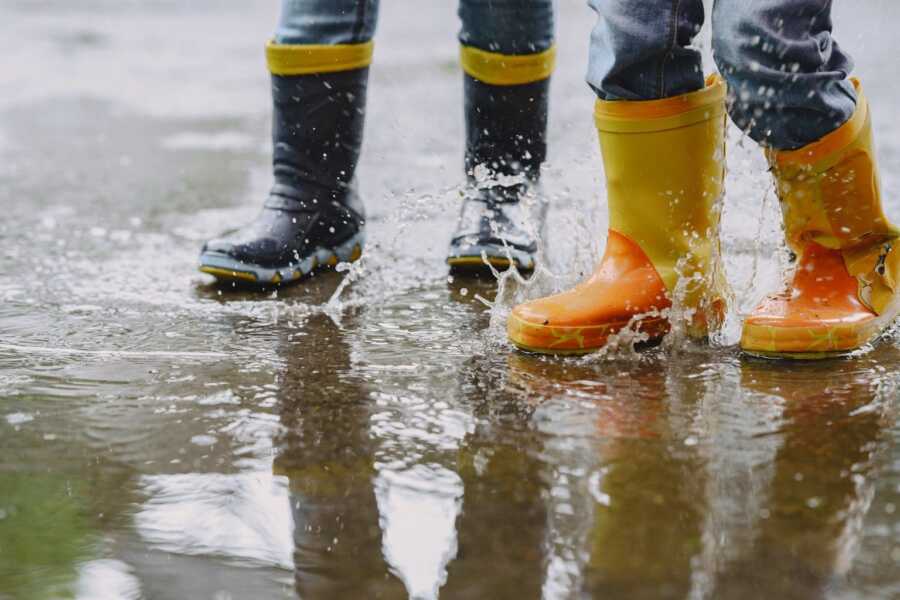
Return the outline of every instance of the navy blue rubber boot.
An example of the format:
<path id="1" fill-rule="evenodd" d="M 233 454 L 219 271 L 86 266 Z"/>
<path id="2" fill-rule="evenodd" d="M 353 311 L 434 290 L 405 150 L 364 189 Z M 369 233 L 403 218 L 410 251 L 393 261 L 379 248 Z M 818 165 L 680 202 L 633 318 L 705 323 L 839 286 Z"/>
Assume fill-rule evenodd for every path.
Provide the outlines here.
<path id="1" fill-rule="evenodd" d="M 353 178 L 361 147 L 368 72 L 367 67 L 353 70 L 297 76 L 272 75 L 274 170 L 275 182 L 257 218 L 249 224 L 208 242 L 203 246 L 200 257 L 200 270 L 222 281 L 262 287 L 297 282 L 318 270 L 358 260 L 365 244 L 365 216 L 363 207 L 353 187 Z"/>
<path id="2" fill-rule="evenodd" d="M 520 271 L 534 270 L 538 243 L 546 212 L 546 204 L 539 187 L 540 168 L 546 157 L 546 136 L 549 88 L 549 78 L 520 85 L 494 85 L 482 82 L 466 74 L 464 84 L 465 93 L 466 143 L 465 166 L 468 180 L 457 228 L 451 240 L 447 261 L 453 272 L 482 271 L 487 263 L 501 270 L 513 265 Z"/>

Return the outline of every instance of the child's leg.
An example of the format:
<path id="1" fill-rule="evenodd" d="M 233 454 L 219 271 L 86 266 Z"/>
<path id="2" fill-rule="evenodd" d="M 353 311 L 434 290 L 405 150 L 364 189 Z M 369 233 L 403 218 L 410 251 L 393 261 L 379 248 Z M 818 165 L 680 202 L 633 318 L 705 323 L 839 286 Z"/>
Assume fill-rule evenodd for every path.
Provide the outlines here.
<path id="1" fill-rule="evenodd" d="M 293 45 L 314 44 L 331 45 L 364 43 L 372 40 L 375 30 L 378 6 L 378 0 L 282 0 L 282 8 L 279 21 L 275 32 L 275 41 L 280 44 L 289 44 Z"/>
<path id="2" fill-rule="evenodd" d="M 877 337 L 900 310 L 896 281 L 900 281 L 900 253 L 894 248 L 900 233 L 883 213 L 869 109 L 859 81 L 846 79 L 852 63 L 831 37 L 831 0 L 755 0 L 718 0 L 714 14 L 714 49 L 720 68 L 731 84 L 731 113 L 735 122 L 766 148 L 783 212 L 787 242 L 798 258 L 791 285 L 785 292 L 769 296 L 744 322 L 741 346 L 751 353 L 794 358 L 818 358 L 855 349 Z"/>
<path id="3" fill-rule="evenodd" d="M 464 74 L 467 134 L 466 167 L 469 175 L 480 164 L 496 173 L 513 175 L 523 173 L 536 178 L 546 153 L 547 93 L 555 56 L 553 0 L 460 0 L 459 10 L 462 26 L 459 36 Z"/>
<path id="4" fill-rule="evenodd" d="M 267 60 L 272 79 L 273 119 L 273 186 L 257 219 L 232 234 L 208 241 L 201 252 L 200 269 L 226 281 L 239 281 L 262 286 L 298 281 L 319 267 L 359 259 L 365 239 L 364 212 L 352 184 L 361 148 L 369 66 L 378 0 L 284 0 L 282 14 L 275 37 L 266 48 Z"/>
<path id="5" fill-rule="evenodd" d="M 729 111 L 734 122 L 758 143 L 779 150 L 797 149 L 819 139 L 847 121 L 856 109 L 856 94 L 848 76 L 853 67 L 851 59 L 832 38 L 831 0 L 754 0 L 717 0 L 714 7 L 713 30 L 715 59 L 730 88 Z"/>
<path id="6" fill-rule="evenodd" d="M 544 52 L 554 46 L 554 13 L 552 0 L 460 0 L 459 11 L 462 27 L 459 34 L 459 41 L 464 46 L 502 55 L 513 56 L 527 56 Z"/>
<path id="7" fill-rule="evenodd" d="M 705 20 L 702 0 L 589 0 L 589 4 L 597 13 L 599 18 L 591 36 L 591 48 L 587 81 L 602 100 L 647 100 L 663 98 L 700 90 L 704 84 L 700 53 L 689 46 Z"/>
<path id="8" fill-rule="evenodd" d="M 624 327 L 639 331 L 643 340 L 660 338 L 675 323 L 684 326 L 692 336 L 704 337 L 725 311 L 718 257 L 718 210 L 724 173 L 725 84 L 718 78 L 711 78 L 705 87 L 699 52 L 688 46 L 702 24 L 703 12 L 701 0 L 591 0 L 600 18 L 592 36 L 591 62 L 588 81 L 598 94 L 594 114 L 602 151 L 609 212 L 609 232 L 606 251 L 593 275 L 574 289 L 515 307 L 508 321 L 509 339 L 522 349 L 550 353 L 581 353 L 599 349 Z"/>
<path id="9" fill-rule="evenodd" d="M 447 262 L 456 270 L 484 268 L 482 253 L 496 266 L 508 266 L 511 262 L 521 270 L 533 269 L 537 247 L 536 238 L 543 216 L 541 210 L 532 211 L 531 227 L 523 227 L 529 219 L 523 218 L 521 199 L 528 195 L 539 178 L 541 165 L 545 161 L 549 84 L 555 56 L 553 0 L 460 0 L 459 10 L 462 26 L 459 36 L 464 77 L 466 138 L 465 167 L 469 185 L 457 229 L 452 238 Z M 518 176 L 522 181 L 517 185 L 496 186 L 496 176 Z"/>

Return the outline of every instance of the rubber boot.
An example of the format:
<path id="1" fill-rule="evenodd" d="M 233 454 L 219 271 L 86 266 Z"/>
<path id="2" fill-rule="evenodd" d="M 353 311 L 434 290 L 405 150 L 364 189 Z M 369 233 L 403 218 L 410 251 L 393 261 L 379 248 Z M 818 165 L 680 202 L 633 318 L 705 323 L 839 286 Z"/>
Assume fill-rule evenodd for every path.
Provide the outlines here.
<path id="1" fill-rule="evenodd" d="M 900 278 L 900 254 L 895 247 L 900 231 L 889 222 L 882 209 L 878 171 L 874 152 L 869 108 L 859 82 L 853 79 L 857 92 L 857 107 L 852 117 L 835 131 L 808 146 L 792 151 L 768 151 L 767 156 L 773 171 L 782 208 L 787 242 L 797 257 L 796 268 L 788 288 L 782 292 L 766 297 L 744 322 L 741 345 L 746 352 L 765 356 L 804 359 L 824 358 L 856 349 L 877 337 L 897 315 L 899 309 L 897 283 Z"/>
<path id="2" fill-rule="evenodd" d="M 612 335 L 627 327 L 650 340 L 662 337 L 670 328 L 670 310 L 676 301 L 689 334 L 701 338 L 725 314 L 724 282 L 718 257 L 719 202 L 723 191 L 724 168 L 725 84 L 712 76 L 702 91 L 653 101 L 597 101 L 595 113 L 607 184 L 609 215 L 609 230 L 605 254 L 591 277 L 569 291 L 516 306 L 508 319 L 508 335 L 513 344 L 524 350 L 550 354 L 587 353 L 604 347 Z"/>
<path id="3" fill-rule="evenodd" d="M 272 75 L 274 184 L 258 216 L 248 225 L 205 244 L 200 255 L 200 270 L 223 280 L 259 285 L 275 285 L 299 281 L 319 268 L 358 260 L 364 244 L 364 211 L 352 184 L 361 146 L 368 75 L 372 46 L 371 42 L 363 44 L 319 46 L 269 44 L 267 48 L 268 65 Z"/>
<path id="4" fill-rule="evenodd" d="M 541 53 L 525 55 L 502 55 L 463 45 L 461 52 L 464 80 L 466 139 L 465 164 L 467 180 L 459 222 L 451 241 L 447 262 L 454 271 L 480 270 L 485 268 L 483 255 L 493 267 L 504 269 L 513 264 L 522 272 L 534 269 L 538 238 L 543 222 L 546 206 L 537 189 L 541 166 L 546 156 L 546 135 L 550 76 L 555 61 L 555 46 Z"/>

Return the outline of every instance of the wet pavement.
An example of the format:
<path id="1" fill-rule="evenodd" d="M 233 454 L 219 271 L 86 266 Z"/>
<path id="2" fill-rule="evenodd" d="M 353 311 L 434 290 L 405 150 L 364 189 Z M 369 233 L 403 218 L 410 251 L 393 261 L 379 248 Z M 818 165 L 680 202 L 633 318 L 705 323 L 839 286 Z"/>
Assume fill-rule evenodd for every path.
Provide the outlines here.
<path id="1" fill-rule="evenodd" d="M 590 267 L 603 241 L 605 222 L 589 91 L 582 81 L 591 15 L 581 1 L 560 1 L 560 63 L 552 90 L 551 159 L 544 181 L 552 209 L 547 248 L 549 271 L 525 286 L 508 279 L 495 301 L 495 281 L 449 279 L 442 261 L 458 206 L 462 148 L 461 86 L 452 3 L 384 2 L 360 176 L 371 217 L 371 243 L 365 259 L 344 278 L 327 273 L 297 287 L 263 295 L 218 288 L 194 269 L 201 241 L 252 216 L 269 184 L 268 90 L 261 45 L 275 22 L 274 1 L 0 1 L 0 313 L 0 599 L 348 598 L 900 598 L 900 424 L 898 414 L 900 336 L 893 334 L 851 359 L 799 364 L 750 360 L 736 350 L 740 319 L 763 292 L 777 286 L 786 255 L 779 245 L 777 207 L 758 151 L 732 131 L 724 228 L 728 275 L 737 297 L 725 329 L 708 346 L 672 339 L 659 348 L 578 359 L 543 359 L 510 350 L 501 325 L 512 302 L 566 285 Z M 898 100 L 891 24 L 900 16 L 899 8 L 885 0 L 839 5 L 836 34 L 854 55 L 872 102 L 889 213 L 900 218 L 900 127 L 891 113 Z"/>

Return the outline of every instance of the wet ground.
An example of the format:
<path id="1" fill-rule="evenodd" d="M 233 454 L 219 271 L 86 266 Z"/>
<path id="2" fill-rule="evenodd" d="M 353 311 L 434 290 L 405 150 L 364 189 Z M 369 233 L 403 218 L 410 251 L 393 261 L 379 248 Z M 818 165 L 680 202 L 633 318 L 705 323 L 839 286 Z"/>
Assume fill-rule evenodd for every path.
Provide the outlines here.
<path id="1" fill-rule="evenodd" d="M 553 206 L 545 272 L 527 287 L 509 281 L 492 309 L 493 280 L 449 280 L 442 259 L 458 204 L 462 146 L 461 86 L 452 3 L 391 0 L 383 8 L 360 177 L 372 219 L 370 251 L 346 281 L 328 273 L 296 288 L 261 295 L 218 289 L 194 268 L 201 241 L 252 216 L 268 186 L 268 91 L 261 47 L 275 21 L 275 2 L 226 1 L 0 0 L 0 439 L 0 599 L 368 598 L 900 598 L 900 424 L 898 416 L 900 337 L 894 333 L 853 359 L 799 365 L 747 359 L 736 350 L 740 316 L 779 281 L 778 215 L 760 156 L 733 131 L 724 225 L 728 275 L 737 296 L 726 329 L 707 346 L 676 339 L 639 354 L 623 351 L 585 359 L 543 359 L 516 353 L 506 345 L 501 324 L 512 301 L 565 285 L 591 266 L 602 243 L 605 223 L 589 91 L 582 82 L 591 14 L 580 1 L 560 1 L 560 65 L 552 88 L 551 159 L 544 182 Z M 856 58 L 873 105 L 889 211 L 900 218 L 900 130 L 892 29 L 900 12 L 889 0 L 840 4 L 836 34 Z"/>

